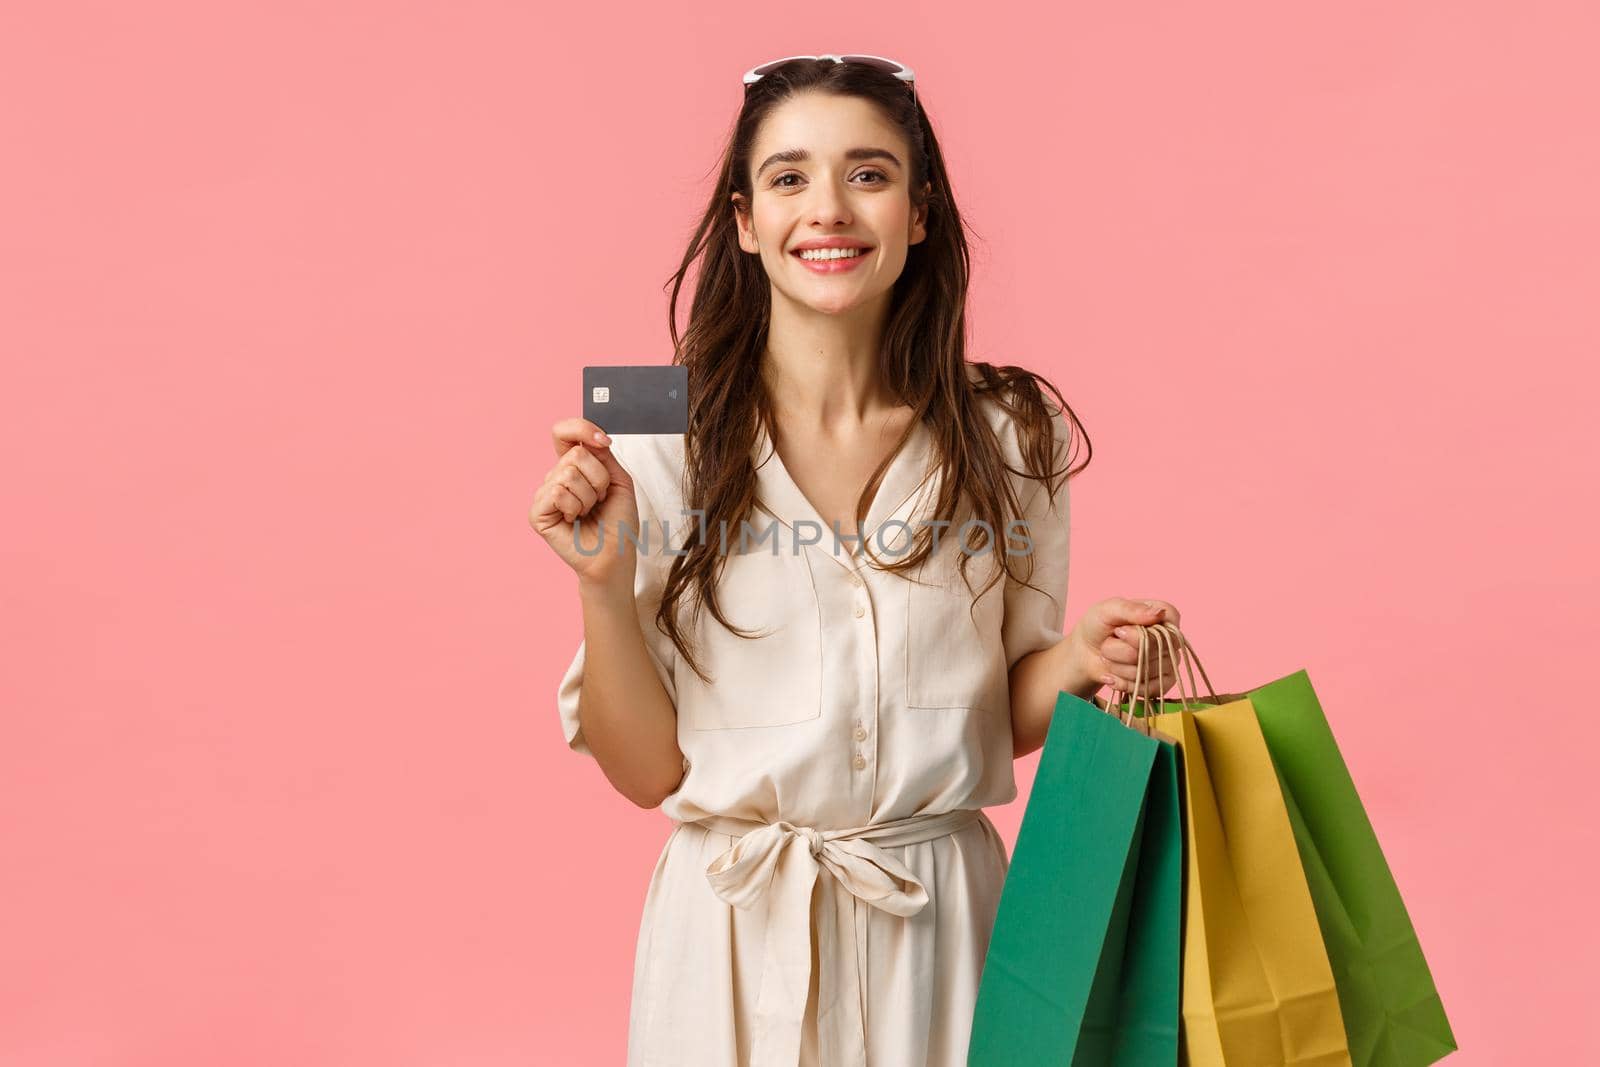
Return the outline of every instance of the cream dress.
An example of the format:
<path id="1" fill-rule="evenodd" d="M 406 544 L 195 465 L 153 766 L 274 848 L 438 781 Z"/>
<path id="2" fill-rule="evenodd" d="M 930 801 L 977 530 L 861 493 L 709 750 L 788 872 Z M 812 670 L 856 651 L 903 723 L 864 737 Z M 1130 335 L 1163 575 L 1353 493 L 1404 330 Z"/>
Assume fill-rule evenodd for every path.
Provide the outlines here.
<path id="1" fill-rule="evenodd" d="M 1054 598 L 1005 580 L 974 601 L 954 570 L 961 554 L 954 528 L 944 528 L 938 554 L 923 565 L 919 583 L 870 568 L 860 545 L 833 536 L 762 433 L 754 449 L 759 502 L 743 554 L 737 524 L 731 527 L 719 601 L 732 622 L 769 635 L 748 641 L 726 632 L 706 611 L 694 633 L 714 685 L 701 683 L 653 623 L 673 547 L 681 547 L 693 517 L 682 515 L 683 435 L 616 435 L 612 451 L 634 479 L 645 541 L 640 551 L 636 585 L 641 625 L 659 677 L 675 704 L 686 775 L 661 808 L 674 821 L 648 888 L 637 943 L 628 1039 L 628 1067 L 957 1067 L 964 1066 L 972 1011 L 1009 856 L 982 808 L 1015 799 L 1007 671 L 1022 656 L 1062 640 L 1068 566 L 1068 510 L 1065 484 L 1052 499 L 1039 481 L 1015 478 L 1035 556 L 1032 582 Z M 901 552 L 937 497 L 930 432 L 920 423 L 885 475 L 860 532 L 882 556 Z M 557 696 L 569 746 L 588 755 L 577 709 L 585 653 L 581 642 Z M 985 400 L 1010 467 L 1023 468 L 1008 414 Z M 979 555 L 968 566 L 975 589 L 992 573 L 993 557 Z M 1058 451 L 1067 439 L 1067 423 L 1055 413 Z"/>

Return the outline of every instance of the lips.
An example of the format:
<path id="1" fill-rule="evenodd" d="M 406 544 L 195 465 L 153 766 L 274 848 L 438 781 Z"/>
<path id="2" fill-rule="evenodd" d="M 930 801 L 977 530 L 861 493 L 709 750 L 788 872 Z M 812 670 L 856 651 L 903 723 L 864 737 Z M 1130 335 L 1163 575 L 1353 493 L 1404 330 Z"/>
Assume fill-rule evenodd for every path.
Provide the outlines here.
<path id="1" fill-rule="evenodd" d="M 845 257 L 822 259 L 806 259 L 801 254 L 801 249 L 794 250 L 791 254 L 809 271 L 819 274 L 830 274 L 847 272 L 859 266 L 875 249 L 869 248 L 860 248 L 859 254 Z M 859 246 L 832 246 L 836 247 L 861 247 Z"/>

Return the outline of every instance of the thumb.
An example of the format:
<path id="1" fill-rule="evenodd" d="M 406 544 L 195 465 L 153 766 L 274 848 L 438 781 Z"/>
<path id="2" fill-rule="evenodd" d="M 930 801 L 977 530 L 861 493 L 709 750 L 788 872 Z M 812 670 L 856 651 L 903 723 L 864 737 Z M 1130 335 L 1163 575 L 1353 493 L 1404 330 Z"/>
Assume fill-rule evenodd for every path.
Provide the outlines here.
<path id="1" fill-rule="evenodd" d="M 1152 601 L 1121 598 L 1117 606 L 1116 614 L 1121 615 L 1117 622 L 1135 625 L 1152 625 L 1163 620 L 1164 606 Z"/>

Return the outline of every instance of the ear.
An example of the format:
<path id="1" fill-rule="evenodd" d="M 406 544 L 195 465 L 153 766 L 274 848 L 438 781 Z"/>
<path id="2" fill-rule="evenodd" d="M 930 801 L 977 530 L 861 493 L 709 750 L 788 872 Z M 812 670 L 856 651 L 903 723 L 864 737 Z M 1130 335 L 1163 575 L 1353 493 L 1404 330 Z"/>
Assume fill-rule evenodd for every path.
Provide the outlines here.
<path id="1" fill-rule="evenodd" d="M 759 251 L 748 207 L 748 202 L 742 194 L 735 192 L 730 197 L 733 204 L 735 221 L 738 232 L 738 241 L 742 250 L 753 254 Z"/>
<path id="2" fill-rule="evenodd" d="M 918 200 L 913 209 L 908 240 L 908 244 L 915 244 L 925 240 L 927 234 L 926 225 L 931 203 L 931 182 L 924 181 Z"/>

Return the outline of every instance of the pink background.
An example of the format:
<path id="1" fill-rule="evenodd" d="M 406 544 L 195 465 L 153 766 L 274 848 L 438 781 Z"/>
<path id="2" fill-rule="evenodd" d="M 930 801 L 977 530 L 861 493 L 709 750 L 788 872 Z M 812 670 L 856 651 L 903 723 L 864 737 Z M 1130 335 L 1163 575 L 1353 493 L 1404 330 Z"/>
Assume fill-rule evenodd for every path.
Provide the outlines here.
<path id="1" fill-rule="evenodd" d="M 0 17 L 0 441 L 6 457 L 0 686 L 0 1061 L 11 1067 L 620 1064 L 634 936 L 665 818 L 633 808 L 561 740 L 553 694 L 581 633 L 572 579 L 525 523 L 555 418 L 576 412 L 581 364 L 666 360 L 664 280 L 681 255 L 750 64 L 801 50 L 878 51 L 915 65 L 977 242 L 973 356 L 1038 368 L 1059 382 L 1091 431 L 1096 457 L 1076 485 L 1070 619 L 1106 595 L 1169 598 L 1219 686 L 1246 688 L 1305 666 L 1318 686 L 1409 904 L 1468 1064 L 1594 1062 L 1594 741 L 1575 736 L 1571 694 L 1591 691 L 1596 590 L 1593 429 L 1600 218 L 1593 13 L 1579 2 L 1397 4 L 874 8 L 451 4 L 13 4 Z M 1011 839 L 1022 805 L 992 813 Z"/>

